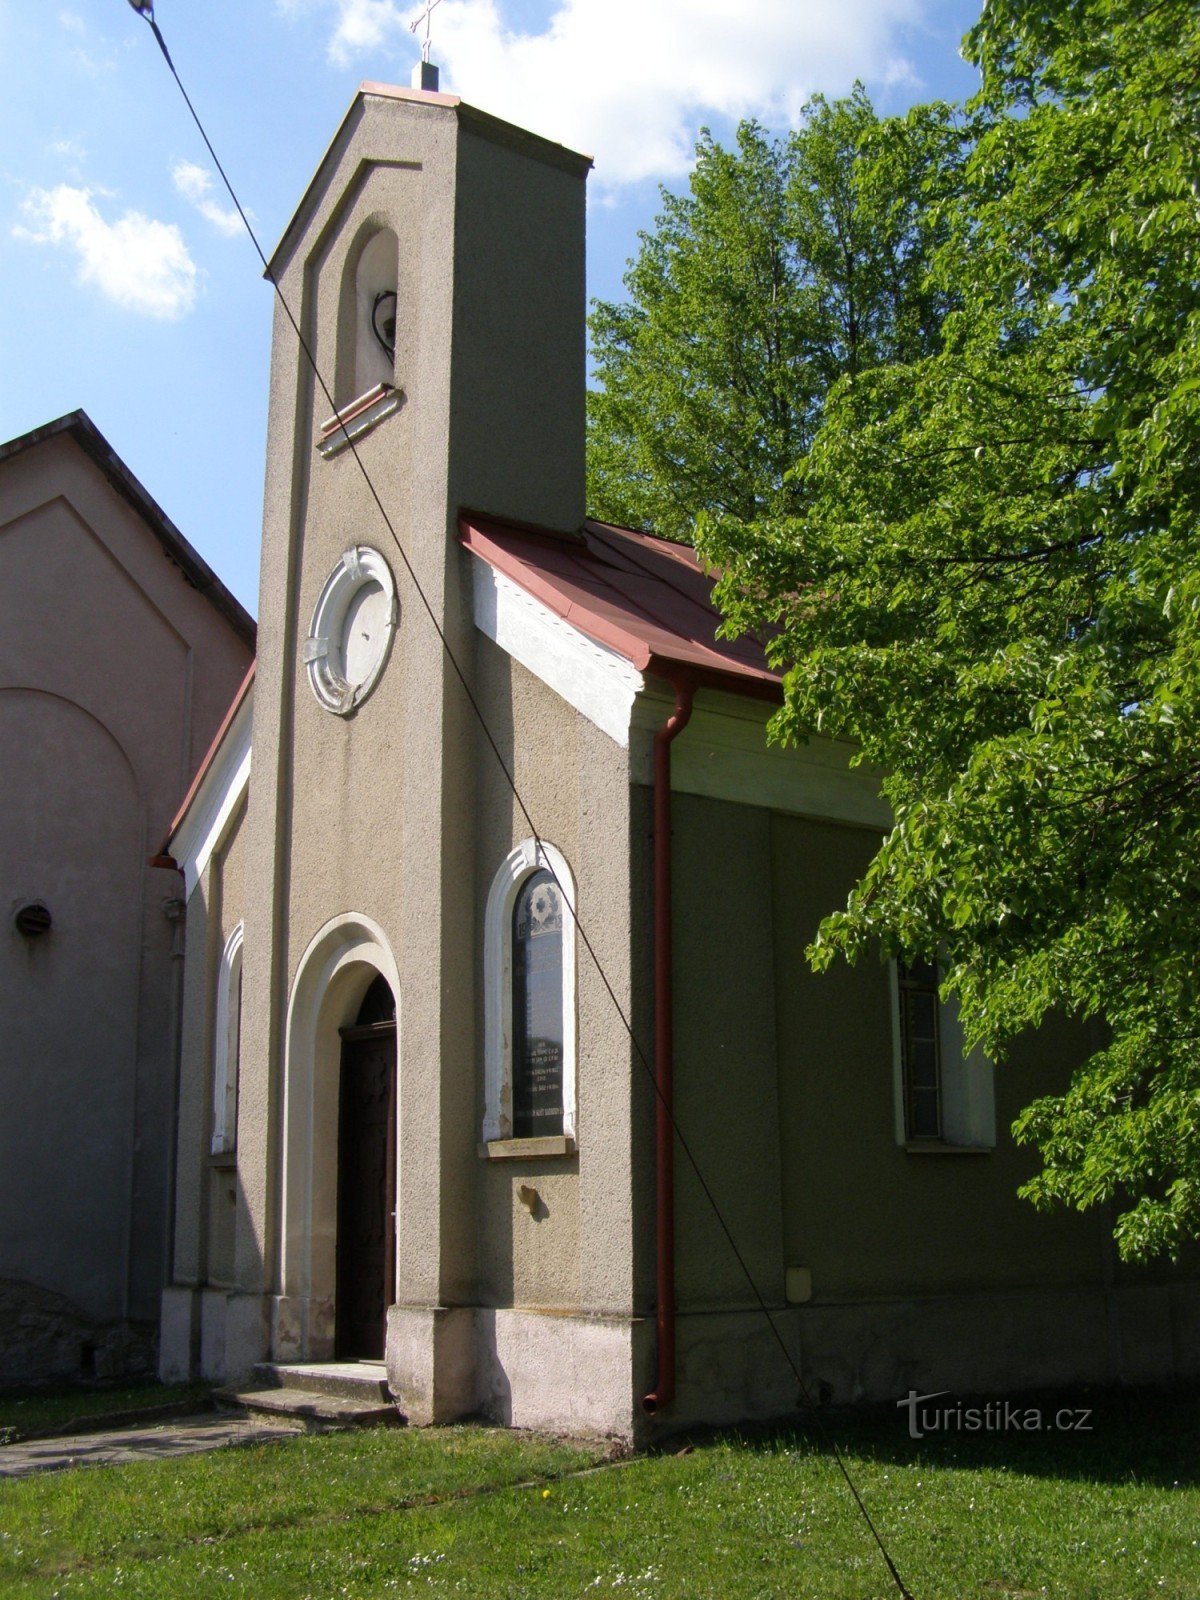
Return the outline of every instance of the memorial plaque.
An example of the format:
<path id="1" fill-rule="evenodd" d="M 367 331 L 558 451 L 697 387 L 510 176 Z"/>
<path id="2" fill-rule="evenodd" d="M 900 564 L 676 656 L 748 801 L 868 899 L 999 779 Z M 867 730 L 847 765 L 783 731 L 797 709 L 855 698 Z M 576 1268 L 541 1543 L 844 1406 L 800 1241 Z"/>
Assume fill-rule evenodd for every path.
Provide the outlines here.
<path id="1" fill-rule="evenodd" d="M 518 1138 L 561 1134 L 563 1129 L 563 907 L 561 892 L 548 871 L 542 870 L 532 875 L 521 888 L 514 909 L 513 936 L 513 1135 Z"/>

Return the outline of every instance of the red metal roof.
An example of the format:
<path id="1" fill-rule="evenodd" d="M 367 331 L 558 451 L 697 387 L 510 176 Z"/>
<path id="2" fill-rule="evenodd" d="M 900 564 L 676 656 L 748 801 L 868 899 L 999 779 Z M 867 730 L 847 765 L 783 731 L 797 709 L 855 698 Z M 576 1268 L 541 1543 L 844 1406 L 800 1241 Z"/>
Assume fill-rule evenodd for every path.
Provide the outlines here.
<path id="1" fill-rule="evenodd" d="M 671 680 L 685 674 L 710 687 L 779 700 L 781 678 L 767 663 L 763 647 L 749 636 L 731 640 L 716 637 L 721 617 L 712 600 L 713 579 L 704 571 L 692 547 L 634 530 L 588 520 L 578 533 L 564 533 L 464 510 L 459 515 L 460 538 L 465 547 L 590 638 L 618 652 L 640 671 Z"/>

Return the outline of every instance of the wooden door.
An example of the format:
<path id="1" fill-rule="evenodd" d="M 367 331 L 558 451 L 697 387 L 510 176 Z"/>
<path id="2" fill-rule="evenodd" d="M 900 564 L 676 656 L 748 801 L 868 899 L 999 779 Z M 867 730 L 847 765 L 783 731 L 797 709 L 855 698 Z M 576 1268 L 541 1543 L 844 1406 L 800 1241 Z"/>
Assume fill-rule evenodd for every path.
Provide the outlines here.
<path id="1" fill-rule="evenodd" d="M 387 1308 L 394 1298 L 396 1155 L 396 1032 L 394 1022 L 343 1029 L 339 1107 L 337 1261 L 335 1355 L 340 1359 L 383 1359 Z"/>

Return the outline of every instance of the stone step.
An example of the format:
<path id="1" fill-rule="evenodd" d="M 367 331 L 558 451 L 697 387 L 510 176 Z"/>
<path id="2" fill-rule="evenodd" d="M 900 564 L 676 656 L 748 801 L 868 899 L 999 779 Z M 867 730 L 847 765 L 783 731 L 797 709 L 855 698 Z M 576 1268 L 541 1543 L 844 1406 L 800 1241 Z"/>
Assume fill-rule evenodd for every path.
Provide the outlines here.
<path id="1" fill-rule="evenodd" d="M 215 1397 L 220 1404 L 255 1415 L 270 1416 L 277 1419 L 290 1418 L 306 1426 L 317 1428 L 333 1426 L 348 1427 L 399 1426 L 404 1420 L 394 1401 L 382 1399 L 377 1393 L 356 1398 L 288 1385 L 237 1390 L 218 1390 Z"/>
<path id="2" fill-rule="evenodd" d="M 325 1394 L 363 1403 L 379 1405 L 380 1401 L 391 1402 L 385 1363 L 366 1361 L 334 1361 L 301 1363 L 260 1363 L 253 1370 L 253 1385 L 254 1389 L 294 1389 Z"/>

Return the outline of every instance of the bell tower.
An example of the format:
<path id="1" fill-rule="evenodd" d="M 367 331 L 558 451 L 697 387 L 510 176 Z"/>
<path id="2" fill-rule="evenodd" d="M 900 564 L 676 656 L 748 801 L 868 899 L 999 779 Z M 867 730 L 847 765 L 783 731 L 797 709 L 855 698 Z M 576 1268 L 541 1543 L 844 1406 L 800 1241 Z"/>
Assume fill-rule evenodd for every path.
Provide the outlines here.
<path id="1" fill-rule="evenodd" d="M 380 384 L 395 393 L 404 421 L 405 446 L 433 452 L 451 498 L 548 525 L 573 527 L 583 515 L 584 360 L 584 184 L 590 160 L 469 107 L 451 95 L 364 83 L 270 263 L 293 309 L 302 306 L 306 336 L 356 440 L 383 418 L 368 400 Z M 276 333 L 272 364 L 272 423 L 285 387 L 296 386 L 297 411 L 314 385 L 287 325 Z M 335 455 L 346 440 L 318 389 L 311 399 L 321 455 Z M 399 484 L 386 482 L 388 515 L 403 513 Z M 430 478 L 421 470 L 422 500 Z"/>
<path id="2" fill-rule="evenodd" d="M 476 942 L 470 814 L 479 736 L 438 629 L 468 677 L 475 671 L 469 561 L 457 538 L 463 506 L 570 531 L 584 518 L 585 186 L 589 160 L 437 92 L 363 84 L 270 262 L 334 399 L 331 409 L 283 312 L 276 307 L 271 371 L 244 943 L 241 1148 L 236 1257 L 238 1308 L 231 1307 L 226 1353 L 231 1373 L 263 1357 L 323 1359 L 335 1349 L 337 1222 L 336 1136 L 339 1030 L 353 1022 L 370 981 L 385 976 L 397 1002 L 396 1282 L 389 1289 L 388 1355 L 418 1374 L 431 1414 L 453 1408 L 440 1342 L 441 1310 L 466 1296 L 474 1247 L 468 1209 L 454 1200 L 474 1183 L 472 1119 L 460 1110 L 475 1095 L 475 1023 L 470 998 Z"/>

